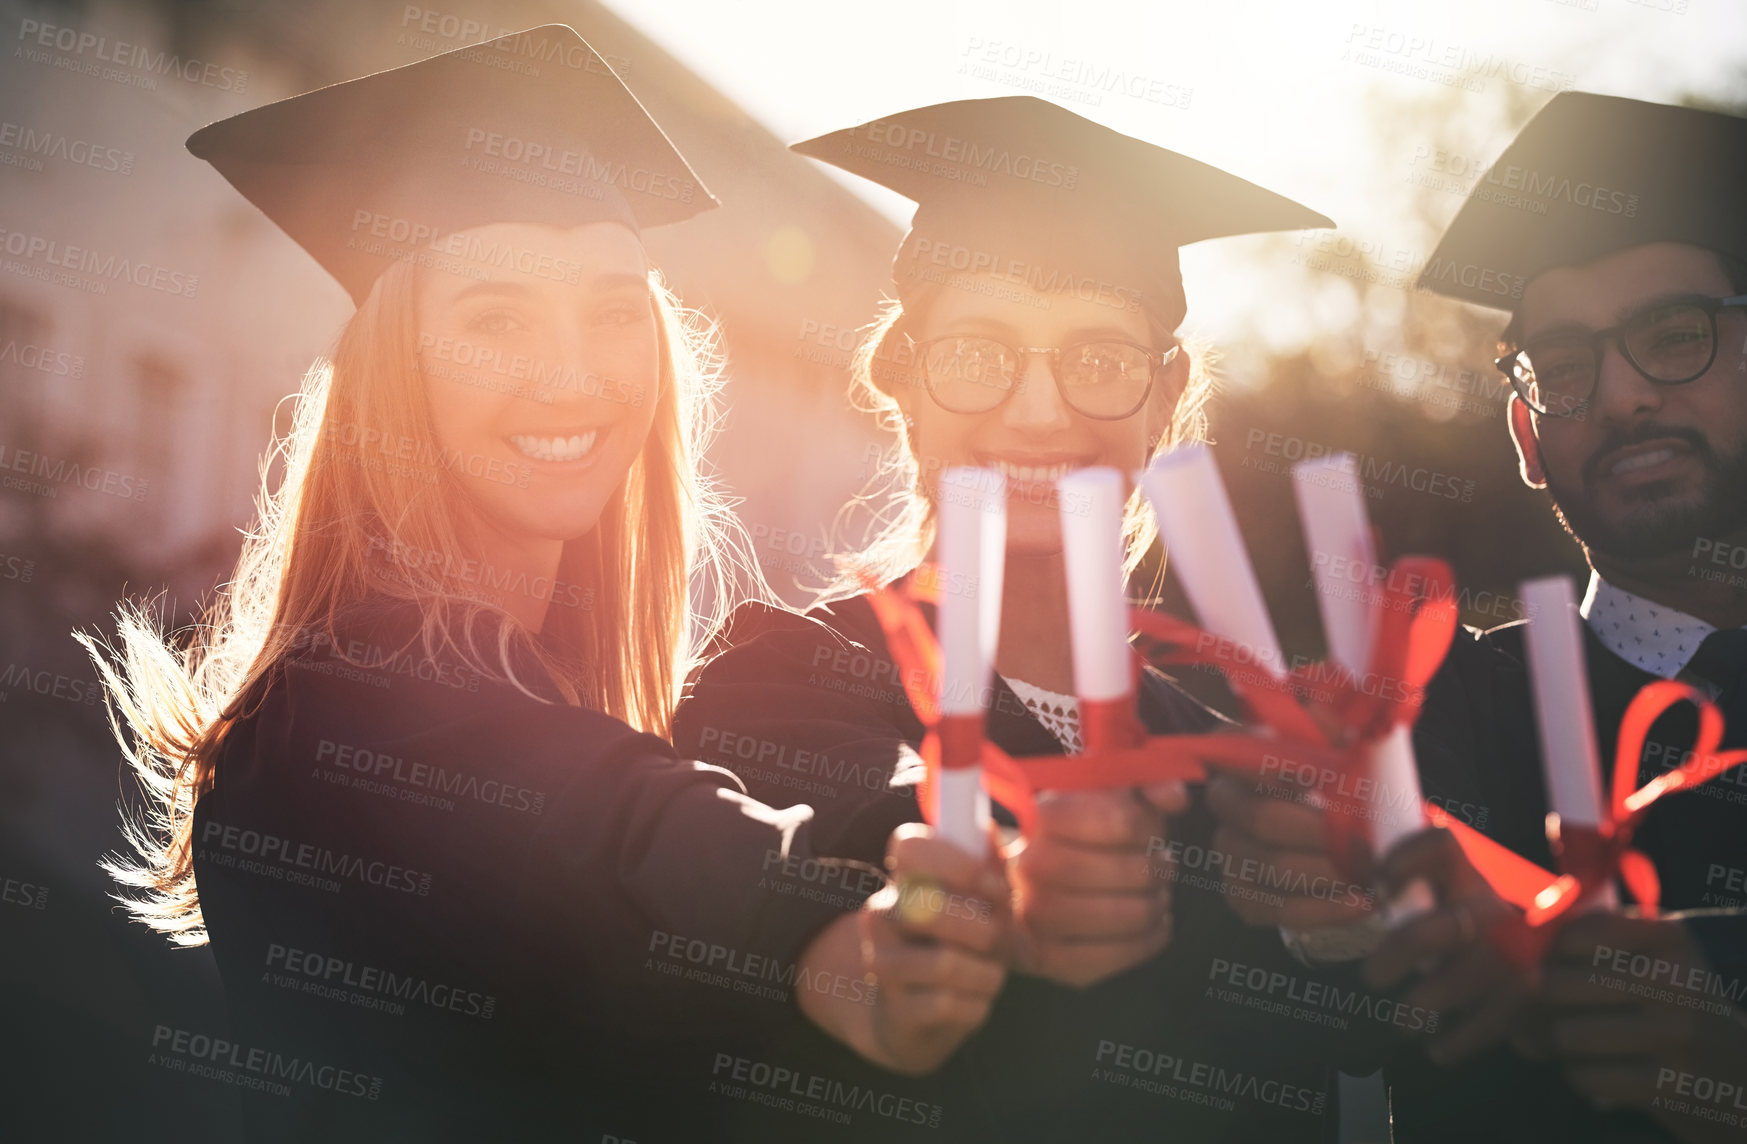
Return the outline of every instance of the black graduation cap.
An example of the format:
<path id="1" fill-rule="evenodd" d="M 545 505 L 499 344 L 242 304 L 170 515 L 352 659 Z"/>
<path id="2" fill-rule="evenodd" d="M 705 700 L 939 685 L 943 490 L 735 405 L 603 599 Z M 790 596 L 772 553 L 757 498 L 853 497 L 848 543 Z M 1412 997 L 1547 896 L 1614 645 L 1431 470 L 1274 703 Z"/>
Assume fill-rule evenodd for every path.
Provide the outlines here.
<path id="1" fill-rule="evenodd" d="M 1684 242 L 1747 259 L 1747 119 L 1714 112 L 1581 92 L 1562 92 L 1533 117 L 1472 190 L 1422 271 L 1418 284 L 1424 289 L 1493 308 L 1515 309 L 1525 284 L 1547 269 L 1584 264 L 1626 247 L 1655 242 Z"/>
<path id="2" fill-rule="evenodd" d="M 552 23 L 270 104 L 208 125 L 188 138 L 188 150 L 208 162 L 328 270 L 360 305 L 381 273 L 396 260 L 425 260 L 439 266 L 481 256 L 453 232 L 493 222 L 523 222 L 568 227 L 599 221 L 618 221 L 634 230 L 681 220 L 717 205 L 685 160 L 613 70 L 571 27 Z"/>
<path id="3" fill-rule="evenodd" d="M 1156 309 L 1184 314 L 1177 248 L 1204 239 L 1258 232 L 1332 226 L 1332 221 L 1307 207 L 1204 163 L 1115 131 L 1030 95 L 946 102 L 889 116 L 792 145 L 792 149 L 877 182 L 917 202 L 918 208 L 893 266 L 900 299 L 906 300 L 947 273 L 989 270 L 1047 293 L 1135 290 Z"/>

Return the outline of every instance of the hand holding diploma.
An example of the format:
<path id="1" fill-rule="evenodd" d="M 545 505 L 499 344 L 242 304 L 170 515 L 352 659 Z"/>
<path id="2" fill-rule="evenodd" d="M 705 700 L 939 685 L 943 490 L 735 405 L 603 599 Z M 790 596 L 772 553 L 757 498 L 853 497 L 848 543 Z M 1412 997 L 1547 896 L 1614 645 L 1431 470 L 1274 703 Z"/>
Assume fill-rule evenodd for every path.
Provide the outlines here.
<path id="1" fill-rule="evenodd" d="M 810 991 L 801 993 L 801 1008 L 813 1020 L 869 1060 L 895 1072 L 918 1076 L 939 1067 L 984 1021 L 1004 982 L 1011 947 L 1011 897 L 1001 860 L 992 854 L 989 799 L 982 787 L 978 758 L 998 636 L 1004 566 L 1005 484 L 999 473 L 958 467 L 941 478 L 938 553 L 940 592 L 936 624 L 941 656 L 938 702 L 941 725 L 941 767 L 934 789 L 936 828 L 908 823 L 893 833 L 886 860 L 894 882 L 869 899 L 857 914 L 834 923 L 809 947 L 806 963 L 878 984 L 873 1006 L 851 1004 Z"/>
<path id="2" fill-rule="evenodd" d="M 1277 927 L 1290 931 L 1301 931 L 1365 921 L 1380 907 L 1375 892 L 1339 868 L 1328 852 L 1325 813 L 1298 800 L 1296 789 L 1231 773 L 1219 773 L 1208 780 L 1207 801 L 1219 822 L 1212 845 L 1221 857 L 1228 906 L 1247 924 Z M 1274 761 L 1283 768 L 1292 761 L 1276 756 Z"/>
<path id="3" fill-rule="evenodd" d="M 945 841 L 932 829 L 920 823 L 900 826 L 889 842 L 887 864 L 894 881 L 867 901 L 857 913 L 840 918 L 815 938 L 802 958 L 803 970 L 876 983 L 879 992 L 871 1005 L 818 990 L 798 990 L 800 1008 L 813 1021 L 877 1065 L 902 1074 L 921 1075 L 936 1069 L 984 1022 L 1005 981 L 1011 926 L 1008 888 L 1000 860 L 973 855 Z"/>
<path id="4" fill-rule="evenodd" d="M 1374 988 L 1391 990 L 1416 977 L 1403 1002 L 1446 1015 L 1426 1048 L 1434 1063 L 1454 1064 L 1501 1043 L 1517 1029 L 1540 984 L 1539 966 L 1514 963 L 1487 936 L 1498 926 L 1521 918 L 1520 910 L 1501 899 L 1471 863 L 1450 830 L 1428 829 L 1403 839 L 1383 860 L 1379 872 L 1385 890 L 1393 892 L 1417 882 L 1429 886 L 1437 904 L 1391 929 L 1362 965 L 1363 978 Z"/>
<path id="5" fill-rule="evenodd" d="M 1438 888 L 1438 910 L 1394 932 L 1365 968 L 1374 985 L 1390 986 L 1417 967 L 1424 977 L 1411 999 L 1469 1016 L 1433 1042 L 1434 1059 L 1458 1060 L 1509 1035 L 1520 1053 L 1560 1059 L 1572 1084 L 1602 1107 L 1638 1106 L 1686 1139 L 1705 1139 L 1718 1125 L 1669 1110 L 1685 1103 L 1665 1088 L 1683 1074 L 1719 1077 L 1719 1062 L 1730 1061 L 1747 1076 L 1747 1026 L 1733 1003 L 1703 1007 L 1708 998 L 1665 987 L 1668 980 L 1715 981 L 1698 944 L 1680 920 L 1626 918 L 1618 912 L 1617 873 L 1647 909 L 1659 896 L 1646 858 L 1626 848 L 1637 819 L 1661 793 L 1713 777 L 1741 761 L 1736 752 L 1716 754 L 1723 723 L 1713 708 L 1694 748 L 1693 772 L 1673 771 L 1634 792 L 1644 733 L 1670 704 L 1701 699 L 1679 683 L 1657 682 L 1643 688 L 1622 720 L 1614 780 L 1615 807 L 1604 800 L 1580 620 L 1571 581 L 1556 577 L 1523 584 L 1521 593 L 1532 620 L 1525 634 L 1552 830 L 1557 825 L 1557 855 L 1567 876 L 1524 899 L 1508 878 L 1487 886 L 1451 833 L 1431 830 L 1398 847 L 1386 862 L 1386 875 L 1397 880 L 1416 871 Z M 1623 966 L 1610 979 L 1608 965 Z"/>
<path id="6" fill-rule="evenodd" d="M 1020 841 L 1009 862 L 1016 924 L 1014 968 L 1070 986 L 1084 988 L 1148 960 L 1168 946 L 1172 935 L 1170 863 L 1165 859 L 1168 815 L 1186 811 L 1188 799 L 1180 783 L 1168 783 L 1133 791 L 1074 791 L 1050 793 L 1039 799 L 1034 835 Z"/>
<path id="7" fill-rule="evenodd" d="M 1488 887 L 1448 831 L 1427 831 L 1404 842 L 1385 861 L 1385 876 L 1395 881 L 1419 875 L 1437 890 L 1438 908 L 1393 932 L 1364 966 L 1368 981 L 1380 987 L 1393 987 L 1417 968 L 1421 976 L 1408 1001 L 1457 1014 L 1460 1019 L 1433 1039 L 1429 1052 L 1439 1063 L 1456 1062 L 1514 1035 L 1521 1045 L 1547 1040 L 1532 1033 L 1529 1004 L 1540 994 L 1542 965 L 1515 963 L 1486 935 L 1521 914 Z M 1600 763 L 1592 717 L 1580 619 L 1570 579 L 1555 577 L 1523 583 L 1520 593 L 1532 620 L 1525 634 L 1549 804 L 1559 822 L 1568 857 L 1591 857 L 1599 847 L 1598 831 L 1605 818 Z M 1619 905 L 1612 882 L 1590 888 L 1578 907 L 1611 911 Z"/>
<path id="8" fill-rule="evenodd" d="M 1169 867 L 1163 859 L 1168 831 L 1165 815 L 1187 809 L 1187 792 L 1181 783 L 1169 782 L 1134 790 L 1055 792 L 1040 796 L 1033 834 L 1018 843 L 1010 862 L 1017 928 L 1016 968 L 1072 987 L 1086 987 L 1156 956 L 1171 941 L 1172 925 Z M 1121 517 L 1128 490 L 1120 473 L 1110 468 L 1093 468 L 1070 473 L 1059 482 L 1064 559 L 1069 598 L 1074 674 L 1082 731 L 1088 750 L 1129 745 L 1140 729 L 1135 714 L 1134 659 L 1128 643 L 1126 593 L 1122 567 Z"/>
<path id="9" fill-rule="evenodd" d="M 1371 671 L 1382 593 L 1378 580 L 1385 574 L 1378 560 L 1354 455 L 1346 452 L 1294 464 L 1292 477 L 1331 662 L 1353 674 L 1363 691 L 1400 682 L 1376 679 Z M 1381 738 L 1363 746 L 1364 777 L 1372 783 L 1370 795 L 1357 799 L 1362 810 L 1373 854 L 1383 854 L 1426 824 L 1410 727 L 1397 723 Z M 1374 949 L 1379 935 L 1375 921 L 1370 926 L 1341 930 L 1301 931 L 1290 935 L 1308 955 L 1340 960 Z M 1429 893 L 1423 885 L 1411 884 L 1394 896 L 1380 923 L 1405 918 L 1430 907 Z"/>
<path id="10" fill-rule="evenodd" d="M 1227 859 L 1225 878 L 1229 904 L 1252 924 L 1276 924 L 1304 940 L 1307 954 L 1337 961 L 1375 943 L 1375 933 L 1341 933 L 1332 928 L 1370 920 L 1375 901 L 1329 854 L 1328 808 L 1333 805 L 1367 828 L 1373 851 L 1383 850 L 1422 823 L 1419 788 L 1408 728 L 1397 723 L 1379 740 L 1361 745 L 1363 765 L 1344 772 L 1294 756 L 1291 744 L 1283 742 L 1249 769 L 1261 778 L 1218 775 L 1209 783 L 1209 801 L 1222 821 L 1216 844 Z M 1278 680 L 1286 675 L 1283 657 L 1213 458 L 1202 446 L 1161 457 L 1145 477 L 1171 562 L 1205 630 L 1234 642 L 1233 656 Z M 1383 592 L 1373 581 L 1377 564 L 1360 486 L 1349 455 L 1295 465 L 1294 482 L 1331 659 L 1367 690 Z M 1312 706 L 1308 712 L 1326 732 L 1333 726 L 1333 713 Z M 1363 855 L 1341 855 L 1349 872 Z"/>
<path id="11" fill-rule="evenodd" d="M 1594 909 L 1570 920 L 1561 930 L 1547 960 L 1532 1048 L 1559 1061 L 1570 1084 L 1600 1108 L 1641 1108 L 1684 1141 L 1741 1139 L 1740 1115 L 1747 1107 L 1747 1015 L 1727 997 L 1740 986 L 1716 975 L 1690 930 L 1678 919 L 1645 919 Z M 1735 1124 L 1693 1115 L 1694 1079 L 1704 1077 L 1714 1096 L 1720 1084 L 1736 1085 L 1736 1091 L 1709 1102 L 1714 1111 L 1737 1116 Z"/>
<path id="12" fill-rule="evenodd" d="M 1245 922 L 1296 929 L 1349 922 L 1370 915 L 1372 897 L 1342 877 L 1327 853 L 1325 823 L 1319 810 L 1293 799 L 1296 790 L 1232 773 L 1214 772 L 1208 784 L 1208 802 L 1221 821 L 1213 846 L 1222 855 L 1228 904 Z M 1170 564 L 1205 631 L 1229 639 L 1243 663 L 1237 670 L 1257 670 L 1272 680 L 1285 677 L 1284 658 L 1211 452 L 1199 445 L 1176 450 L 1157 459 L 1142 480 L 1157 517 Z M 1275 751 L 1274 772 L 1284 767 L 1283 752 Z M 1305 887 L 1305 893 L 1279 892 L 1275 887 Z M 1258 760 L 1257 772 L 1268 775 L 1267 760 Z"/>

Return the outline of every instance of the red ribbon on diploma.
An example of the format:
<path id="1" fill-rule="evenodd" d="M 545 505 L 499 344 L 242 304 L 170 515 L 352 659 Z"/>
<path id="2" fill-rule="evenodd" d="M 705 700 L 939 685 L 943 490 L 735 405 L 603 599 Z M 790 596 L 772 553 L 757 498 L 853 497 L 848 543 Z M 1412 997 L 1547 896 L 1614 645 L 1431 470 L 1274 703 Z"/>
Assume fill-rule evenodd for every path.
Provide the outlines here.
<path id="1" fill-rule="evenodd" d="M 1154 645 L 1146 660 L 1158 666 L 1208 665 L 1224 673 L 1253 731 L 1147 736 L 1130 702 L 1081 702 L 1083 754 L 1013 758 L 984 738 L 981 716 L 939 717 L 938 703 L 939 646 L 918 604 L 932 596 L 925 573 L 869 595 L 908 697 L 927 732 L 920 751 L 927 771 L 918 793 L 925 815 L 932 815 L 934 778 L 940 766 L 981 764 L 985 791 L 1014 813 L 1025 833 L 1034 824 L 1037 791 L 1120 788 L 1170 780 L 1204 781 L 1206 762 L 1257 773 L 1257 753 L 1290 749 L 1295 760 L 1329 767 L 1336 775 L 1363 775 L 1363 747 L 1417 717 L 1425 689 L 1451 645 L 1457 620 L 1448 565 L 1433 558 L 1405 557 L 1395 563 L 1379 592 L 1379 620 L 1367 678 L 1401 683 L 1401 687 L 1369 687 L 1333 662 L 1314 662 L 1280 679 L 1242 655 L 1244 648 L 1175 617 L 1144 609 L 1130 609 L 1130 626 Z M 1566 873 L 1556 875 L 1455 819 L 1432 802 L 1421 805 L 1429 824 L 1451 830 L 1472 865 L 1500 897 L 1525 911 L 1489 935 L 1506 954 L 1527 964 L 1539 958 L 1570 909 L 1617 873 L 1646 914 L 1655 915 L 1660 887 L 1652 862 L 1630 846 L 1632 834 L 1656 799 L 1708 782 L 1747 759 L 1747 749 L 1717 754 L 1725 725 L 1720 711 L 1698 691 L 1684 684 L 1660 680 L 1642 688 L 1622 718 L 1608 819 L 1598 828 L 1560 830 L 1552 815 L 1548 830 Z M 1654 720 L 1679 702 L 1692 702 L 1699 710 L 1700 726 L 1692 760 L 1634 790 L 1643 743 Z M 1326 807 L 1331 856 L 1350 868 L 1364 847 L 1362 806 L 1337 800 Z M 1301 700 L 1316 702 L 1333 719 L 1314 717 Z M 1136 678 L 1145 662 L 1136 654 Z"/>
<path id="2" fill-rule="evenodd" d="M 1523 918 L 1505 923 L 1493 934 L 1503 951 L 1524 964 L 1537 960 L 1554 937 L 1558 922 L 1589 896 L 1618 876 L 1645 916 L 1656 916 L 1661 889 L 1655 867 L 1648 857 L 1631 847 L 1632 837 L 1653 804 L 1662 797 L 1702 785 L 1747 760 L 1747 750 L 1718 751 L 1725 730 L 1721 711 L 1697 689 L 1674 681 L 1654 681 L 1641 689 L 1627 708 L 1619 730 L 1607 819 L 1596 828 L 1565 825 L 1549 814 L 1548 835 L 1565 873 L 1556 876 L 1438 811 L 1432 821 L 1453 830 L 1470 859 L 1500 897 L 1525 910 Z M 1634 790 L 1645 740 L 1653 724 L 1665 711 L 1685 701 L 1698 709 L 1699 727 L 1691 760 Z"/>
<path id="3" fill-rule="evenodd" d="M 921 749 L 927 772 L 918 793 L 925 815 L 932 812 L 934 778 L 941 766 L 980 763 L 987 794 L 1013 812 L 1025 832 L 1032 828 L 1037 791 L 1118 788 L 1172 780 L 1204 781 L 1205 762 L 1254 770 L 1259 749 L 1276 752 L 1289 747 L 1295 760 L 1327 767 L 1337 774 L 1364 773 L 1360 747 L 1417 716 L 1424 688 L 1446 653 L 1457 623 L 1449 569 L 1442 561 L 1409 556 L 1397 562 L 1379 593 L 1380 618 L 1368 676 L 1402 683 L 1399 687 L 1368 687 L 1334 663 L 1312 663 L 1279 679 L 1254 662 L 1242 647 L 1170 615 L 1139 608 L 1130 610 L 1130 625 L 1153 645 L 1147 660 L 1159 666 L 1209 665 L 1223 672 L 1254 731 L 1148 736 L 1131 701 L 1081 701 L 1081 723 L 1085 749 L 1081 754 L 1013 758 L 983 738 L 980 716 L 941 717 L 937 703 L 940 650 L 918 603 L 931 598 L 931 577 L 925 567 L 899 585 L 872 590 L 869 597 L 908 697 L 927 731 Z M 1364 820 L 1359 807 L 1330 806 L 1331 847 L 1337 855 L 1358 852 Z M 1308 697 L 1334 717 L 1320 722 L 1300 702 Z M 1137 654 L 1133 664 L 1137 681 L 1146 661 Z"/>

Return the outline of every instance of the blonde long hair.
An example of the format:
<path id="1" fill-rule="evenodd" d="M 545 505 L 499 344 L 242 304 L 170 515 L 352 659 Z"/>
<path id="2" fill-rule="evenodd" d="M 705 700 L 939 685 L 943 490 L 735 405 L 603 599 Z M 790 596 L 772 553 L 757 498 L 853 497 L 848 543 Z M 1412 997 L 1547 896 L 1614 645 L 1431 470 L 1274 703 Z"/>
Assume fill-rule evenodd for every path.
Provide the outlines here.
<path id="1" fill-rule="evenodd" d="M 816 594 L 815 605 L 860 594 L 869 582 L 885 584 L 911 571 L 925 557 L 933 542 L 936 515 L 935 491 L 918 459 L 895 388 L 920 384 L 901 346 L 920 320 L 920 314 L 907 313 L 899 300 L 888 300 L 854 351 L 851 363 L 851 406 L 874 417 L 878 430 L 892 434 L 893 442 L 884 450 L 866 489 L 841 510 L 832 532 L 839 537 L 857 531 L 855 516 L 871 513 L 871 521 L 858 530 L 871 538 L 853 551 L 834 555 L 840 574 Z M 1206 407 L 1216 387 L 1212 348 L 1191 338 L 1178 338 L 1164 316 L 1147 311 L 1148 323 L 1157 345 L 1180 340 L 1189 359 L 1189 375 L 1173 409 L 1169 428 L 1152 449 L 1153 455 L 1177 445 L 1206 439 Z M 1138 489 L 1125 506 L 1123 525 L 1125 551 L 1124 574 L 1133 577 L 1157 538 L 1157 521 Z M 1148 594 L 1156 596 L 1163 580 L 1162 562 Z M 932 300 L 934 289 L 923 295 L 923 304 Z"/>
<path id="2" fill-rule="evenodd" d="M 257 706 L 285 661 L 316 632 L 332 633 L 340 610 L 373 594 L 409 601 L 418 607 L 425 655 L 452 654 L 483 677 L 529 689 L 512 668 L 512 648 L 530 653 L 567 703 L 593 707 L 648 732 L 667 736 L 679 689 L 706 637 L 742 598 L 770 598 L 744 531 L 698 463 L 720 420 L 715 402 L 721 366 L 712 325 L 683 308 L 653 269 L 649 278 L 658 331 L 660 383 L 652 428 L 622 487 L 590 534 L 564 545 L 558 578 L 576 587 L 577 606 L 553 606 L 537 638 L 512 623 L 486 625 L 496 638 L 476 640 L 474 624 L 497 611 L 446 577 L 410 571 L 391 554 L 480 554 L 479 533 L 468 498 L 436 442 L 418 364 L 414 267 L 400 262 L 385 273 L 342 331 L 331 354 L 306 374 L 286 436 L 276 439 L 263 464 L 258 523 L 246 536 L 236 572 L 195 627 L 170 634 L 147 602 L 122 603 L 117 612 L 118 648 L 78 632 L 107 689 L 112 726 L 144 797 L 143 814 L 122 816 L 129 854 L 108 856 L 102 866 L 128 893 L 115 895 L 135 917 L 184 946 L 207 941 L 192 868 L 193 805 L 210 787 L 227 732 Z M 413 453 L 415 473 L 384 457 Z M 284 465 L 276 489 L 268 481 L 276 460 Z"/>

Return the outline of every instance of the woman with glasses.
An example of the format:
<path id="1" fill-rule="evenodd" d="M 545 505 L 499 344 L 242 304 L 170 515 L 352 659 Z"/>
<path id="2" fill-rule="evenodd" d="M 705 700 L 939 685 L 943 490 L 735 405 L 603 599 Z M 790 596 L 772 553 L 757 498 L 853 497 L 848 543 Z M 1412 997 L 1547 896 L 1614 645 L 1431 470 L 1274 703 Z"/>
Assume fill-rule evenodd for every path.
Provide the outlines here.
<path id="1" fill-rule="evenodd" d="M 887 464 L 903 492 L 874 541 L 842 564 L 846 573 L 827 603 L 802 616 L 750 605 L 731 621 L 726 650 L 703 671 L 675 719 L 676 742 L 737 771 L 761 798 L 816 806 L 819 844 L 830 853 L 876 861 L 893 827 L 920 818 L 912 787 L 922 732 L 863 589 L 900 579 L 931 555 L 939 476 L 958 465 L 992 469 L 1004 475 L 1008 499 L 1003 613 L 987 735 L 1012 755 L 1054 754 L 1081 747 L 1055 480 L 1092 465 L 1134 474 L 1159 450 L 1198 437 L 1211 384 L 1175 332 L 1186 314 L 1177 247 L 1221 235 L 1331 225 L 1317 213 L 1222 171 L 1115 132 L 1033 97 L 960 101 L 914 110 L 797 144 L 795 149 L 898 190 L 919 205 L 893 265 L 897 297 L 873 325 L 854 360 L 854 400 L 897 438 Z M 1199 797 L 1164 783 L 1151 789 L 1044 797 L 1034 835 L 1008 849 L 1018 928 L 1013 975 L 985 1026 L 922 1091 L 945 1110 L 942 1139 L 1322 1139 L 1333 1122 L 1333 1066 L 1316 1025 L 1259 1012 L 1269 998 L 1230 988 L 1229 975 L 1292 973 L 1274 932 L 1243 928 L 1224 906 Z M 1217 718 L 1155 672 L 1141 683 L 1141 715 L 1155 733 L 1207 729 Z M 1126 510 L 1127 567 L 1132 572 L 1156 533 L 1138 496 Z M 793 1055 L 829 1054 L 829 1046 L 796 1043 Z"/>

